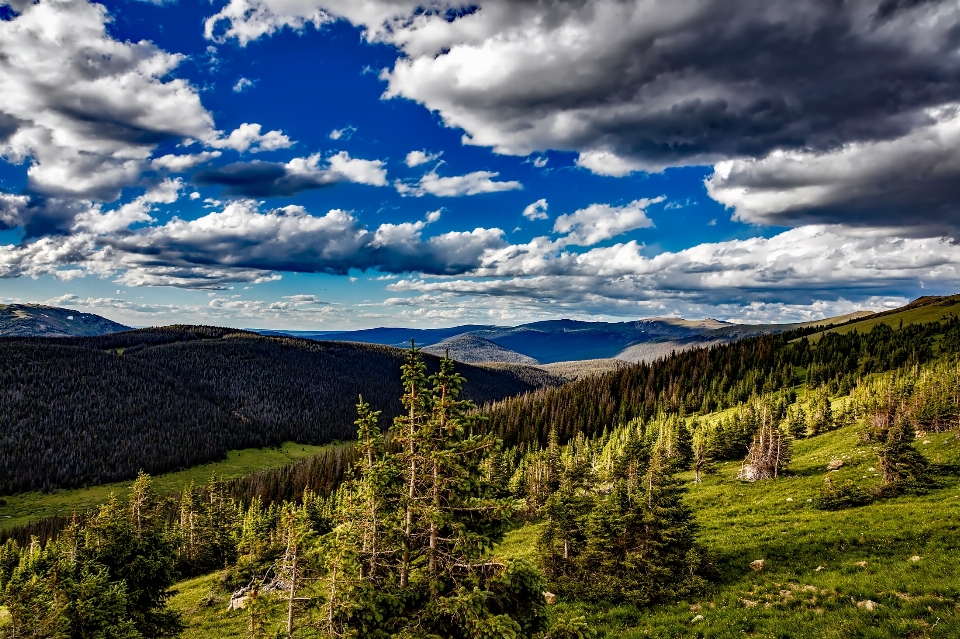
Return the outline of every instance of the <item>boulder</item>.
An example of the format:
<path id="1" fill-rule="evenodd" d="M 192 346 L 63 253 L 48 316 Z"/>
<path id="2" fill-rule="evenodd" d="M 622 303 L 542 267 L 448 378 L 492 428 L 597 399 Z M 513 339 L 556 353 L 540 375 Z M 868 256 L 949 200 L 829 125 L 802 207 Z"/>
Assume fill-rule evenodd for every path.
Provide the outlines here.
<path id="1" fill-rule="evenodd" d="M 827 471 L 833 471 L 837 470 L 844 465 L 844 461 L 841 459 L 832 459 L 827 465 Z"/>
<path id="2" fill-rule="evenodd" d="M 250 598 L 249 596 L 240 596 L 242 597 L 231 598 L 227 609 L 228 611 L 235 610 L 240 610 L 245 608 L 249 602 Z"/>
<path id="3" fill-rule="evenodd" d="M 754 571 L 759 572 L 763 570 L 765 566 L 765 559 L 758 559 L 750 563 L 750 566 Z"/>
<path id="4" fill-rule="evenodd" d="M 556 595 L 553 593 L 544 591 L 543 593 L 547 605 L 553 605 L 556 600 Z"/>

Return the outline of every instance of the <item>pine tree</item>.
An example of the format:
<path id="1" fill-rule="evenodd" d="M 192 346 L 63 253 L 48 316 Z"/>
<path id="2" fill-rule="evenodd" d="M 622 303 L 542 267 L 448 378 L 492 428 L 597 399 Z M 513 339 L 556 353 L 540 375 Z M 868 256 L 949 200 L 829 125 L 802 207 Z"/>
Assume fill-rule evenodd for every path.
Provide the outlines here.
<path id="1" fill-rule="evenodd" d="M 694 471 L 696 484 L 702 483 L 702 475 L 712 473 L 714 468 L 709 441 L 709 434 L 706 426 L 695 423 L 694 426 L 691 447 L 693 460 L 692 465 Z"/>
<path id="2" fill-rule="evenodd" d="M 822 388 L 815 392 L 809 403 L 809 411 L 807 419 L 807 434 L 810 436 L 815 436 L 832 429 L 834 425 L 833 413 L 828 393 L 826 388 Z"/>
<path id="3" fill-rule="evenodd" d="M 882 477 L 882 483 L 879 491 L 881 495 L 892 495 L 911 490 L 922 490 L 931 484 L 929 464 L 924 456 L 913 446 L 916 436 L 913 426 L 903 413 L 895 408 L 875 412 L 870 418 L 865 435 L 872 441 L 878 444 L 879 465 Z"/>

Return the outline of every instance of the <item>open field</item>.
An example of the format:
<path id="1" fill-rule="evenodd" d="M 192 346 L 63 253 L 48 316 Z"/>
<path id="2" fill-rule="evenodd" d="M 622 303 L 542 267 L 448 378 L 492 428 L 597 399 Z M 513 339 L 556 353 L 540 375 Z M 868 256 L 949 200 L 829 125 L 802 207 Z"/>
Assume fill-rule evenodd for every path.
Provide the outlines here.
<path id="1" fill-rule="evenodd" d="M 154 486 L 159 494 L 178 492 L 192 481 L 198 484 L 205 484 L 213 473 L 228 479 L 242 476 L 261 469 L 283 466 L 292 462 L 318 454 L 326 446 L 312 446 L 286 442 L 279 448 L 245 449 L 228 452 L 226 460 L 209 463 L 153 477 Z M 33 492 L 4 497 L 0 506 L 0 529 L 26 524 L 30 521 L 57 515 L 67 515 L 76 510 L 84 510 L 106 501 L 111 493 L 124 494 L 132 481 L 126 481 L 92 487 L 70 490 L 60 490 L 49 493 Z"/>

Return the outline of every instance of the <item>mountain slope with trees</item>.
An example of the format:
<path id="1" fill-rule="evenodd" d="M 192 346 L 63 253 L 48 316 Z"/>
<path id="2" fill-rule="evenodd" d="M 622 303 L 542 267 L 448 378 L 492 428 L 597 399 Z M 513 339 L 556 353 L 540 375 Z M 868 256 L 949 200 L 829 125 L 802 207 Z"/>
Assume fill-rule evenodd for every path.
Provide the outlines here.
<path id="1" fill-rule="evenodd" d="M 274 445 L 285 441 L 318 444 L 354 436 L 352 414 L 358 393 L 378 403 L 388 418 L 401 412 L 399 379 L 384 372 L 399 368 L 404 352 L 390 347 L 265 337 L 253 333 L 205 327 L 169 327 L 82 338 L 0 339 L 0 424 L 0 493 L 104 483 L 132 477 L 140 470 L 158 473 L 222 458 L 227 450 Z M 528 374 L 516 367 L 493 369 L 459 365 L 471 380 L 464 389 L 465 398 L 484 403 L 536 388 L 531 380 L 553 381 L 537 369 Z M 440 360 L 427 355 L 427 365 L 434 371 Z"/>

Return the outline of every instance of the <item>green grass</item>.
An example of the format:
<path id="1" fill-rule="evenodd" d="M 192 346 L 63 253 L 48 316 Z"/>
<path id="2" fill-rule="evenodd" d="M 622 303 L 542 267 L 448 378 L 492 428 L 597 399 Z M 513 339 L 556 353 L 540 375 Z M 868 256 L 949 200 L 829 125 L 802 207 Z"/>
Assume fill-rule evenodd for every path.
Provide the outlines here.
<path id="1" fill-rule="evenodd" d="M 818 511 L 807 501 L 816 496 L 830 459 L 843 458 L 846 464 L 832 475 L 853 480 L 865 487 L 877 483 L 875 456 L 869 448 L 857 446 L 856 429 L 851 427 L 798 442 L 791 476 L 772 482 L 740 483 L 735 478 L 739 463 L 722 464 L 718 474 L 691 488 L 689 499 L 701 526 L 701 541 L 709 552 L 717 574 L 709 591 L 700 597 L 644 609 L 629 606 L 589 606 L 574 602 L 560 602 L 555 611 L 584 614 L 603 637 L 891 637 L 960 637 L 960 481 L 954 477 L 943 478 L 943 487 L 918 496 L 907 496 L 837 512 Z M 960 459 L 960 444 L 954 432 L 921 438 L 917 446 L 936 462 Z M 749 563 L 759 558 L 766 562 L 762 572 L 752 570 Z M 504 543 L 504 548 L 514 547 L 513 533 Z M 868 611 L 867 600 L 880 605 Z"/>
<path id="2" fill-rule="evenodd" d="M 940 320 L 946 315 L 956 314 L 960 313 L 960 301 L 947 305 L 931 304 L 908 309 L 895 313 L 870 318 L 840 327 L 830 329 L 823 332 L 834 332 L 844 334 L 856 330 L 861 333 L 866 333 L 879 324 L 885 324 L 897 329 L 902 319 L 904 326 L 921 323 L 927 323 Z M 823 333 L 818 333 L 809 337 L 811 343 L 818 341 Z"/>
<path id="3" fill-rule="evenodd" d="M 171 599 L 171 607 L 182 612 L 190 624 L 180 639 L 226 639 L 247 637 L 246 629 L 247 617 L 244 611 L 226 611 L 230 595 L 219 586 L 218 574 L 213 574 L 178 583 L 175 596 Z"/>
<path id="4" fill-rule="evenodd" d="M 161 494 L 178 492 L 192 481 L 198 484 L 205 484 L 214 472 L 226 479 L 236 478 L 261 469 L 282 466 L 301 459 L 319 454 L 324 448 L 287 442 L 278 448 L 248 449 L 229 451 L 225 460 L 196 466 L 185 470 L 159 475 L 153 478 L 155 489 Z M 105 502 L 111 493 L 124 494 L 133 481 L 126 481 L 87 488 L 55 491 L 50 493 L 33 492 L 4 497 L 7 504 L 0 506 L 0 529 L 26 524 L 30 521 L 56 515 L 70 515 L 74 510 L 81 511 Z"/>
<path id="5" fill-rule="evenodd" d="M 797 442 L 790 475 L 776 481 L 747 484 L 735 480 L 739 462 L 727 462 L 699 486 L 690 485 L 689 499 L 701 527 L 700 540 L 709 553 L 715 574 L 707 591 L 696 597 L 643 609 L 630 605 L 592 605 L 560 600 L 550 613 L 584 615 L 600 637 L 631 639 L 661 637 L 830 637 L 913 637 L 948 638 L 960 636 L 960 477 L 942 477 L 942 486 L 923 495 L 905 496 L 837 512 L 817 511 L 808 500 L 815 498 L 832 459 L 844 459 L 844 466 L 831 476 L 851 480 L 866 488 L 879 482 L 873 449 L 858 444 L 857 427 L 849 427 Z M 245 612 L 226 612 L 228 593 L 219 587 L 216 574 L 181 583 L 170 605 L 184 613 L 189 626 L 184 639 L 208 639 L 244 636 Z M 494 552 L 498 557 L 536 559 L 537 523 L 527 523 L 510 532 Z M 960 462 L 960 442 L 955 432 L 921 436 L 916 445 L 934 462 Z M 756 558 L 766 561 L 760 573 L 749 566 Z M 273 624 L 283 616 L 277 601 Z M 868 610 L 866 601 L 879 604 Z"/>

